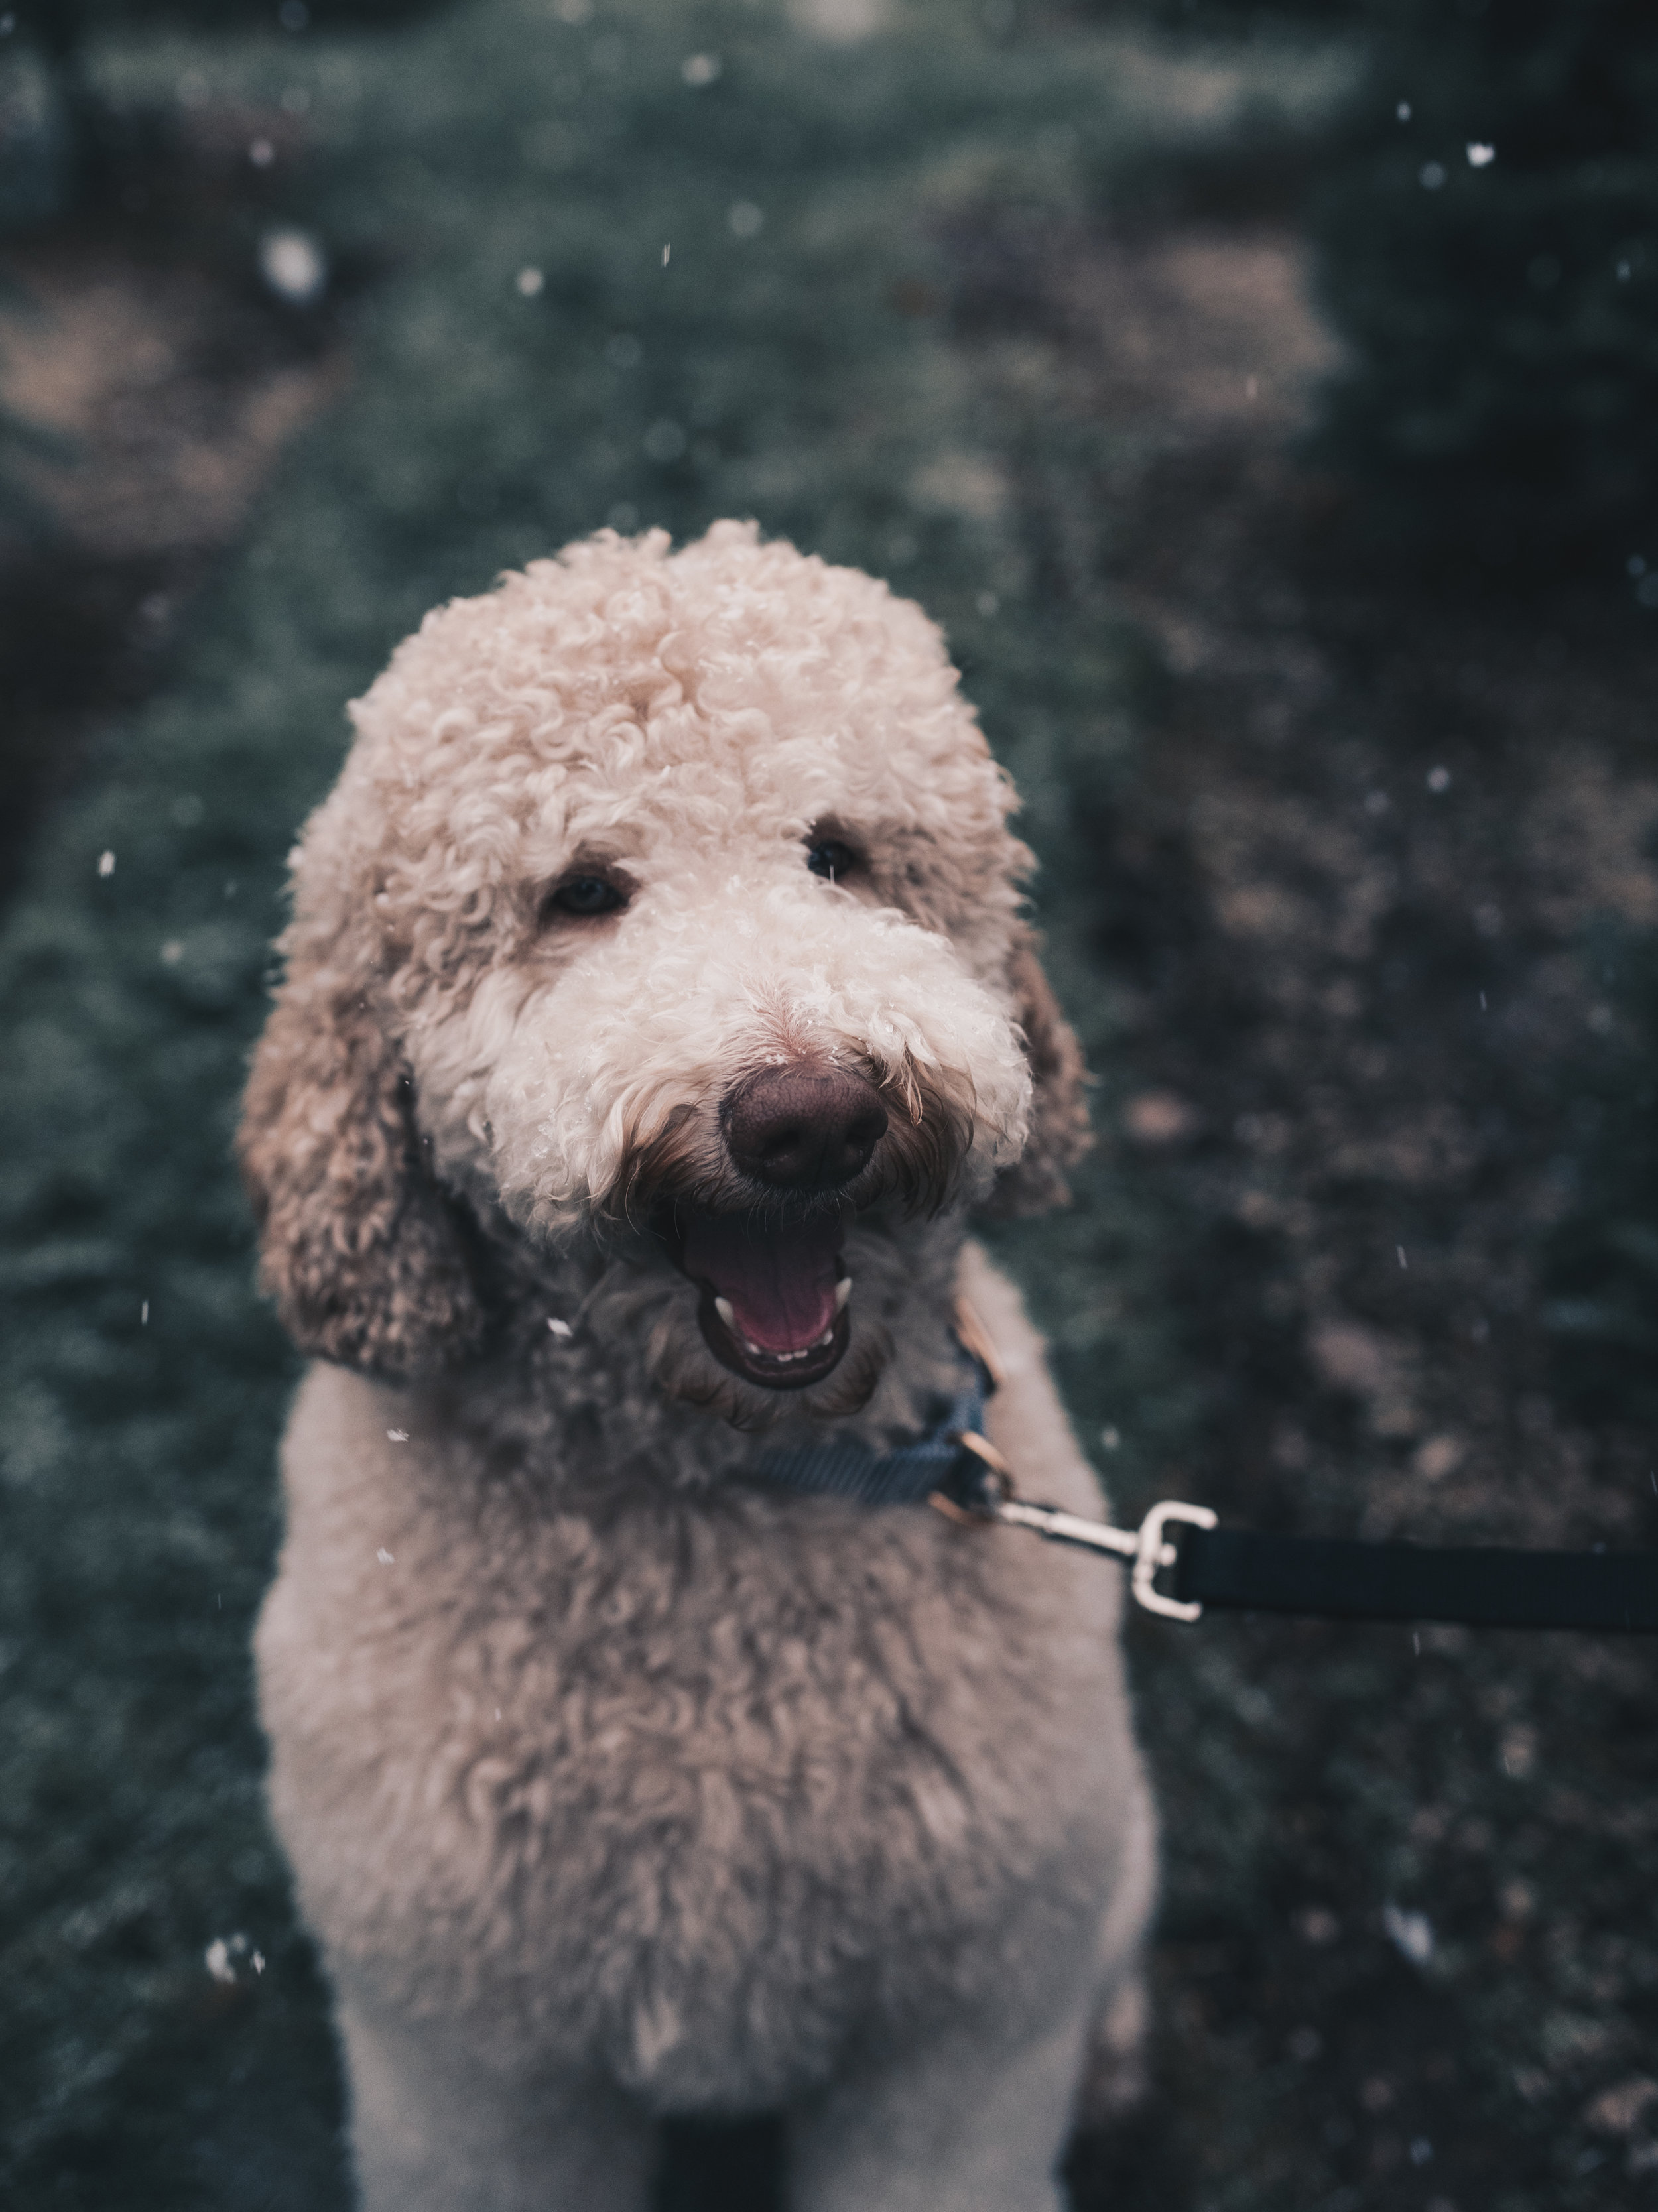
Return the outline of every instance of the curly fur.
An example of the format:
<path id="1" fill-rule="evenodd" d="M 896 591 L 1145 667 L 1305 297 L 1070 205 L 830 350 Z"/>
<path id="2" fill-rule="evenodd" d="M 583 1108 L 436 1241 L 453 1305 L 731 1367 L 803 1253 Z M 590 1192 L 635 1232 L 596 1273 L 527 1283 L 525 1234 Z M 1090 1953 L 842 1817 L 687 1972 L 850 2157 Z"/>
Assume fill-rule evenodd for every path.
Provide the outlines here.
<path id="1" fill-rule="evenodd" d="M 1052 2206 L 1051 2170 L 1095 2016 L 1120 2075 L 1152 1872 L 1149 1820 L 1119 1672 L 1113 1579 L 1094 1566 L 940 1521 L 777 1493 L 753 1478 L 758 1451 L 850 1430 L 880 1447 L 924 1424 L 954 1383 L 953 1301 L 967 1284 L 1009 1369 L 991 1433 L 1045 1492 L 1083 1511 L 1098 1503 L 1014 1295 L 963 1237 L 966 1208 L 1052 1203 L 1087 1139 L 1082 1066 L 1018 908 L 1028 855 L 1006 826 L 1012 804 L 932 624 L 881 585 L 725 523 L 686 549 L 606 532 L 430 617 L 355 710 L 356 745 L 298 848 L 286 973 L 249 1081 L 241 1155 L 261 1224 L 263 1278 L 313 1369 L 283 1447 L 290 1531 L 258 1642 L 273 1809 L 339 1992 L 364 2203 L 380 2208 L 642 2207 L 652 2113 L 786 2106 L 800 2208 Z M 722 1139 L 721 1100 L 756 1069 L 795 1060 L 845 1066 L 881 1091 L 888 1133 L 843 1193 L 851 1334 L 833 1371 L 799 1391 L 765 1389 L 714 1359 L 659 1231 L 665 1208 L 754 1204 Z M 625 912 L 573 919 L 548 897 L 573 872 L 601 872 L 627 895 Z M 808 872 L 804 844 L 832 835 L 862 856 L 843 882 Z"/>

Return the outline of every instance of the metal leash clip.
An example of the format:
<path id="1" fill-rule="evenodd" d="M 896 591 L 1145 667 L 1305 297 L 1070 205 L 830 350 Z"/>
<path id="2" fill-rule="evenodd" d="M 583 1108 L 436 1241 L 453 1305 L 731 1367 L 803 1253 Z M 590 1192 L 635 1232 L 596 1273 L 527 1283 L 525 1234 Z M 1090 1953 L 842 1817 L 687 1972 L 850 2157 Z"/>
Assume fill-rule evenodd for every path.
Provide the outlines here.
<path id="1" fill-rule="evenodd" d="M 1179 1550 L 1165 1534 L 1171 1522 L 1212 1529 L 1217 1516 L 1208 1508 L 1169 1499 L 1155 1504 L 1135 1532 L 1019 1498 L 1010 1467 L 986 1438 L 974 1431 L 950 1432 L 960 1455 L 949 1487 L 933 1490 L 927 1501 L 945 1516 L 962 1526 L 984 1528 L 997 1525 L 1025 1528 L 1043 1539 L 1113 1556 L 1131 1565 L 1131 1593 L 1145 1611 L 1188 1623 L 1201 1618 L 1203 1605 L 1166 1597 L 1155 1588 L 1157 1574 L 1178 1562 Z"/>

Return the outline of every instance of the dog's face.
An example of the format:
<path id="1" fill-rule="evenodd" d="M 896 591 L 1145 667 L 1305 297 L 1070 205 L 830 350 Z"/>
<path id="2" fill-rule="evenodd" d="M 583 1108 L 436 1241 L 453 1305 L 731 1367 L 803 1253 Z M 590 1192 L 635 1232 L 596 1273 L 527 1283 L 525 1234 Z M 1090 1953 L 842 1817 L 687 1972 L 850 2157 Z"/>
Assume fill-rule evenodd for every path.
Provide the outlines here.
<path id="1" fill-rule="evenodd" d="M 881 1330 L 863 1325 L 856 1288 L 860 1249 L 903 1218 L 1017 1194 L 1045 1200 L 1083 1140 L 1079 1064 L 1016 913 L 1026 854 L 1005 827 L 1010 801 L 931 623 L 877 583 L 725 524 L 675 556 L 661 532 L 631 544 L 607 534 L 429 619 L 357 709 L 357 744 L 299 851 L 287 979 L 250 1084 L 242 1154 L 265 1227 L 265 1273 L 304 1347 L 401 1377 L 472 1356 L 488 1335 L 475 1224 L 549 1255 L 585 1243 L 673 1285 L 655 1326 L 655 1372 L 681 1395 L 749 1412 L 756 1395 L 810 1392 L 826 1412 L 862 1401 L 879 1373 Z"/>

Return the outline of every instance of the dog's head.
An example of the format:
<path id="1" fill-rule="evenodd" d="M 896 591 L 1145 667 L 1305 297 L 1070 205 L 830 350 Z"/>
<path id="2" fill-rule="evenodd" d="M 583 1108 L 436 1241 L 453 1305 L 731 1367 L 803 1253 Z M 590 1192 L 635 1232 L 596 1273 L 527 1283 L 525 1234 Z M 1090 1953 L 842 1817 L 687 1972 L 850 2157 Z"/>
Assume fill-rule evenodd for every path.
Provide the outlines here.
<path id="1" fill-rule="evenodd" d="M 933 624 L 879 583 L 727 522 L 675 556 L 661 532 L 630 543 L 607 532 L 429 617 L 354 711 L 357 744 L 297 852 L 287 975 L 253 1065 L 241 1145 L 262 1228 L 264 1278 L 302 1349 L 405 1380 L 476 1358 L 490 1338 L 489 1253 L 508 1237 L 549 1259 L 582 1245 L 673 1284 L 655 1366 L 669 1389 L 730 1409 L 775 1393 L 811 1391 L 826 1411 L 868 1396 L 883 1334 L 851 1290 L 860 1241 L 910 1218 L 992 1200 L 1007 1211 L 1052 1202 L 1086 1139 L 1080 1055 L 1044 981 L 1016 888 L 1030 857 L 1006 827 L 1012 791 L 991 757 Z"/>

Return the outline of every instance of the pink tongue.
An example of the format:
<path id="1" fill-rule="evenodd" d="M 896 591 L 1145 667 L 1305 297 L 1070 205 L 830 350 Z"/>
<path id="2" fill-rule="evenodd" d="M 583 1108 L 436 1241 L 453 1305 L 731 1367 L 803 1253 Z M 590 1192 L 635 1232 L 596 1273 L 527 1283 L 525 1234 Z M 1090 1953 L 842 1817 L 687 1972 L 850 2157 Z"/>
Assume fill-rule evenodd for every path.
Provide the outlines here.
<path id="1" fill-rule="evenodd" d="M 844 1233 L 838 1220 L 820 1217 L 796 1225 L 763 1222 L 747 1215 L 698 1216 L 686 1230 L 682 1248 L 686 1273 L 709 1285 L 731 1304 L 740 1333 L 764 1351 L 795 1353 L 818 1341 L 834 1322 L 836 1267 Z"/>

